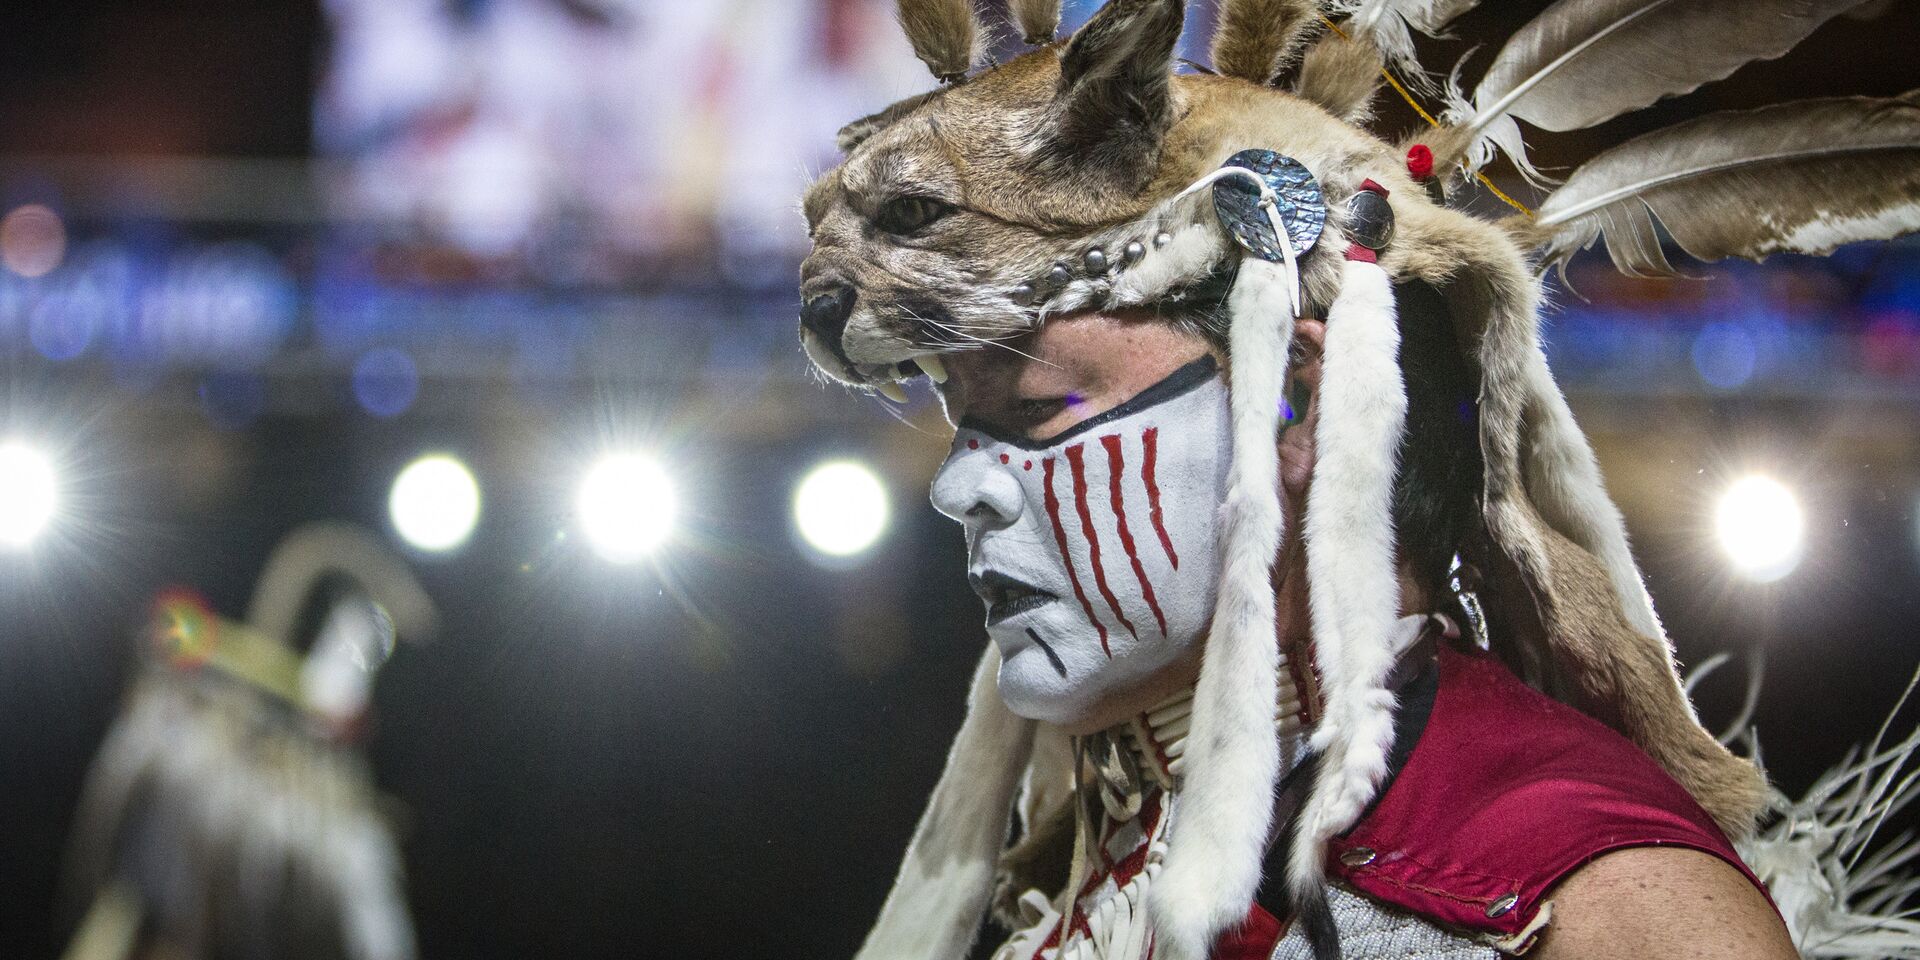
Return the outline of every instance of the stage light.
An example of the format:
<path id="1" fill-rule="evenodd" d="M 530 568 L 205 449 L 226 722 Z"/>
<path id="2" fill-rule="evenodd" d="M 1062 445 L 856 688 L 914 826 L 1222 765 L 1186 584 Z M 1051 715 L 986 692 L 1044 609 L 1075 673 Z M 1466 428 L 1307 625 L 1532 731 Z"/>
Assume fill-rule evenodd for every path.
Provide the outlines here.
<path id="1" fill-rule="evenodd" d="M 54 211 L 42 204 L 25 204 L 7 213 L 0 221 L 0 265 L 23 277 L 34 278 L 44 276 L 58 267 L 64 258 L 67 246 L 67 235 L 64 223 Z"/>
<path id="2" fill-rule="evenodd" d="M 801 540 L 827 558 L 849 558 L 870 549 L 885 532 L 890 518 L 890 505 L 887 492 L 879 477 L 867 466 L 854 461 L 838 460 L 820 464 L 808 472 L 796 488 L 793 500 L 793 519 Z"/>
<path id="3" fill-rule="evenodd" d="M 658 460 L 646 453 L 628 452 L 605 456 L 588 471 L 579 488 L 576 509 L 580 529 L 597 554 L 615 564 L 632 564 L 650 555 L 672 534 L 678 515 L 678 497 L 672 480 Z"/>
<path id="4" fill-rule="evenodd" d="M 1762 475 L 1750 475 L 1735 482 L 1721 498 L 1715 514 L 1715 528 L 1721 547 L 1738 573 L 1750 580 L 1763 583 L 1775 581 L 1787 575 L 1798 565 L 1803 547 L 1804 519 L 1802 510 L 1792 491 L 1777 481 Z"/>
<path id="5" fill-rule="evenodd" d="M 434 552 L 449 551 L 462 545 L 476 527 L 481 511 L 481 493 L 473 473 L 462 461 L 449 455 L 434 454 L 418 458 L 401 471 L 394 481 L 389 500 L 390 516 L 395 529 L 406 542 L 419 549 Z"/>
<path id="6" fill-rule="evenodd" d="M 43 453 L 21 442 L 0 443 L 0 547 L 23 549 L 31 545 L 51 523 L 58 511 L 59 485 L 53 462 Z"/>

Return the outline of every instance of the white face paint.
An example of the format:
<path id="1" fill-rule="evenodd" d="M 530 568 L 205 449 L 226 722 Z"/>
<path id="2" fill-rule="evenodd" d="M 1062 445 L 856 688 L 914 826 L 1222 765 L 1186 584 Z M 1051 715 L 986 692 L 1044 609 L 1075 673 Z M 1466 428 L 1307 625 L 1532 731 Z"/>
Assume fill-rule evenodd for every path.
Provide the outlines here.
<path id="1" fill-rule="evenodd" d="M 998 688 L 1009 708 L 1022 716 L 1058 724 L 1080 723 L 1116 692 L 1126 691 L 1171 664 L 1203 636 L 1212 616 L 1218 573 L 1216 511 L 1225 491 L 1230 452 L 1227 394 L 1210 356 L 1188 365 L 1134 398 L 1043 442 L 996 435 L 965 419 L 957 430 L 951 453 L 934 478 L 931 499 L 937 510 L 965 525 L 969 548 L 969 580 L 987 605 L 987 629 L 1003 655 Z"/>

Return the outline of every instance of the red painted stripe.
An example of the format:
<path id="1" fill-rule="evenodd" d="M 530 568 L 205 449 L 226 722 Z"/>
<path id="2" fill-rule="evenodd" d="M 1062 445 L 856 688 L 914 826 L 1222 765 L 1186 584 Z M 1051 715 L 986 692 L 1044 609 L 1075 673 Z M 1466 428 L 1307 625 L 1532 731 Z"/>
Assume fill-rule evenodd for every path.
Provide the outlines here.
<path id="1" fill-rule="evenodd" d="M 1142 475 L 1148 496 L 1151 523 L 1173 568 L 1177 570 L 1179 566 L 1179 559 L 1165 527 L 1156 476 L 1158 427 L 1147 429 L 1143 435 L 1143 456 Z"/>
<path id="2" fill-rule="evenodd" d="M 1104 653 L 1111 657 L 1107 631 L 1095 614 L 1079 580 L 1069 550 L 1065 532 L 1060 516 L 1058 500 L 1054 492 L 1054 458 L 1046 458 L 1043 462 L 1043 477 L 1045 486 L 1044 503 L 1074 592 L 1089 620 L 1096 627 Z"/>
<path id="3" fill-rule="evenodd" d="M 1089 555 L 1097 588 L 1121 624 L 1137 639 L 1137 632 L 1120 607 L 1105 578 L 1099 540 L 1091 519 L 1084 470 L 1084 444 L 1075 444 L 1065 450 L 1072 473 L 1076 508 L 1084 535 L 1089 545 Z"/>
<path id="4" fill-rule="evenodd" d="M 1112 508 L 1117 518 L 1118 534 L 1133 571 L 1142 589 L 1145 600 L 1157 621 L 1162 637 L 1167 636 L 1167 624 L 1153 588 L 1138 557 L 1134 540 L 1130 532 L 1125 511 L 1122 484 L 1124 465 L 1121 436 L 1117 435 L 1102 436 L 1101 441 L 1107 453 L 1110 475 L 1110 496 Z"/>

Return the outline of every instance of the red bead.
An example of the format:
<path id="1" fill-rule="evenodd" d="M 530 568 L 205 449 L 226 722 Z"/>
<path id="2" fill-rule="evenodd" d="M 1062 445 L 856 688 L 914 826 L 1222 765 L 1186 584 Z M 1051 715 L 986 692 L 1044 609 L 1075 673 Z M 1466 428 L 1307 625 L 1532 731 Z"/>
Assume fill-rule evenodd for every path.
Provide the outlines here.
<path id="1" fill-rule="evenodd" d="M 968 448 L 972 450 L 977 450 L 980 445 L 978 439 L 968 439 Z"/>
<path id="2" fill-rule="evenodd" d="M 1010 461 L 1010 456 L 1006 453 L 1001 454 L 999 459 L 1002 464 L 1008 464 Z"/>
<path id="3" fill-rule="evenodd" d="M 1433 176 L 1434 162 L 1433 154 L 1429 147 L 1423 144 L 1415 144 L 1408 150 L 1406 162 L 1409 174 L 1417 181 L 1424 181 Z"/>

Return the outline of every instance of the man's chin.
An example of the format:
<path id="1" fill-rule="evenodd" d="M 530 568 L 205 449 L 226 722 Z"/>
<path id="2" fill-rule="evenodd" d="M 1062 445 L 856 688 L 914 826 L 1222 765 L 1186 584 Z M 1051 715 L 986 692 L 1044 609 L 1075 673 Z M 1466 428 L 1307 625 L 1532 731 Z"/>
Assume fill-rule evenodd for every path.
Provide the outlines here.
<path id="1" fill-rule="evenodd" d="M 1030 646 L 1011 652 L 1001 663 L 997 677 L 997 685 L 1001 698 L 1010 711 L 1021 717 L 1065 728 L 1076 728 L 1088 721 L 1100 692 L 1091 687 L 1085 678 L 1076 681 L 1060 674 L 1042 650 Z"/>

